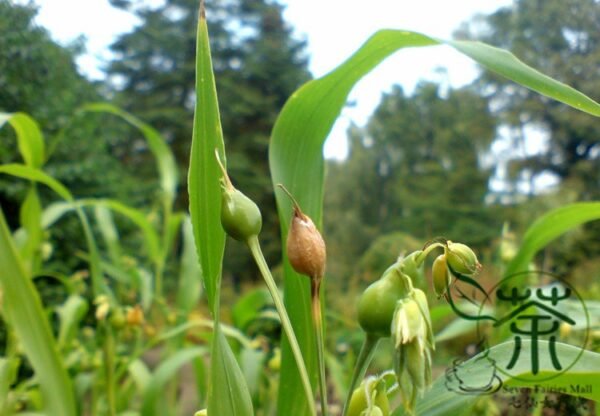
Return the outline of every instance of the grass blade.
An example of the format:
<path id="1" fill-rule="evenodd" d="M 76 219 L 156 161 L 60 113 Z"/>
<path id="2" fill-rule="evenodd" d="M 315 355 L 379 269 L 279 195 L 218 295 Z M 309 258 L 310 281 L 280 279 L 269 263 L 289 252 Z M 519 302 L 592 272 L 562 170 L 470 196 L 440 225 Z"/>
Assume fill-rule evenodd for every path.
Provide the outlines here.
<path id="1" fill-rule="evenodd" d="M 188 183 L 190 204 L 190 214 L 193 227 L 194 237 L 200 263 L 209 306 L 215 321 L 214 337 L 211 347 L 211 381 L 208 399 L 208 413 L 216 415 L 229 415 L 244 416 L 253 414 L 251 397 L 238 364 L 220 328 L 219 321 L 219 298 L 225 237 L 220 221 L 221 190 L 219 181 L 221 174 L 215 156 L 215 148 L 219 151 L 224 162 L 224 146 L 209 44 L 208 31 L 203 2 L 201 2 L 198 28 L 196 56 L 196 103 Z"/>
<path id="2" fill-rule="evenodd" d="M 14 245 L 2 211 L 0 209 L 0 263 L 2 267 L 0 271 L 0 283 L 3 293 L 3 314 L 14 330 L 21 342 L 22 348 L 30 361 L 36 373 L 44 399 L 48 414 L 54 415 L 75 416 L 76 412 L 75 398 L 72 386 L 62 361 L 57 351 L 57 346 L 44 312 L 40 298 L 29 276 L 27 276 L 20 258 Z"/>
<path id="3" fill-rule="evenodd" d="M 207 353 L 207 349 L 202 347 L 191 347 L 178 351 L 165 360 L 160 364 L 146 383 L 142 399 L 142 403 L 141 416 L 153 416 L 161 413 L 157 410 L 160 408 L 159 403 L 163 395 L 163 391 L 167 384 L 177 373 L 182 366 L 191 360 Z"/>
<path id="4" fill-rule="evenodd" d="M 5 173 L 20 178 L 42 183 L 50 188 L 69 203 L 72 203 L 82 225 L 90 254 L 90 272 L 92 279 L 94 296 L 104 293 L 110 293 L 103 280 L 100 265 L 100 258 L 98 250 L 89 221 L 84 211 L 74 200 L 72 195 L 65 186 L 44 172 L 42 170 L 21 164 L 6 164 L 0 166 L 0 173 Z"/>
<path id="5" fill-rule="evenodd" d="M 516 256 L 507 267 L 505 274 L 509 276 L 518 272 L 526 271 L 529 265 L 536 253 L 562 234 L 586 222 L 600 219 L 600 202 L 583 202 L 568 205 L 555 209 L 538 218 L 528 229 L 523 237 L 523 241 Z"/>
<path id="6" fill-rule="evenodd" d="M 41 168 L 45 160 L 45 146 L 42 134 L 36 121 L 24 113 L 0 113 L 0 127 L 7 122 L 12 126 L 17 136 L 18 147 L 22 157 L 27 165 L 36 168 Z"/>
<path id="7" fill-rule="evenodd" d="M 70 192 L 59 182 L 44 172 L 42 170 L 21 164 L 15 164 L 8 164 L 0 165 L 0 172 L 24 179 L 42 183 L 50 188 L 65 200 L 72 202 L 73 198 Z"/>
<path id="8" fill-rule="evenodd" d="M 197 253 L 194 246 L 194 237 L 190 218 L 187 215 L 182 222 L 182 232 L 183 246 L 180 261 L 180 265 L 178 289 L 176 299 L 176 304 L 184 319 L 189 314 L 200 298 L 202 290 L 201 286 L 202 276 L 199 264 Z"/>
<path id="9" fill-rule="evenodd" d="M 81 111 L 88 112 L 102 112 L 112 114 L 121 118 L 139 130 L 144 136 L 152 153 L 156 160 L 158 168 L 162 191 L 171 204 L 175 196 L 178 182 L 178 176 L 175 158 L 171 150 L 162 136 L 158 131 L 129 113 L 113 105 L 106 103 L 91 103 L 83 107 Z"/>
<path id="10" fill-rule="evenodd" d="M 600 400 L 600 394 L 596 391 L 576 391 L 570 386 L 597 386 L 599 377 L 597 372 L 600 367 L 600 354 L 585 350 L 563 343 L 556 343 L 557 354 L 565 363 L 577 360 L 575 364 L 567 371 L 553 378 L 548 377 L 557 373 L 550 361 L 549 354 L 540 354 L 540 367 L 539 380 L 531 381 L 530 358 L 527 354 L 522 354 L 515 368 L 510 372 L 520 378 L 510 377 L 499 371 L 494 373 L 502 379 L 504 385 L 516 387 L 538 386 L 538 389 L 546 387 L 555 390 L 564 389 L 569 394 L 597 401 Z M 447 388 L 460 380 L 442 375 L 417 403 L 416 414 L 424 416 L 443 416 L 464 415 L 467 410 L 480 396 L 460 394 Z M 510 341 L 494 346 L 488 350 L 488 358 L 484 357 L 485 351 L 463 363 L 452 373 L 453 377 L 457 376 L 466 383 L 465 387 L 485 386 L 490 380 L 492 370 L 490 358 L 500 367 L 505 366 L 509 362 L 514 350 L 514 342 Z M 540 351 L 548 351 L 548 341 L 540 341 Z M 531 341 L 527 340 L 523 344 L 524 351 L 529 351 Z M 395 411 L 392 415 L 397 416 L 405 414 L 401 408 Z"/>

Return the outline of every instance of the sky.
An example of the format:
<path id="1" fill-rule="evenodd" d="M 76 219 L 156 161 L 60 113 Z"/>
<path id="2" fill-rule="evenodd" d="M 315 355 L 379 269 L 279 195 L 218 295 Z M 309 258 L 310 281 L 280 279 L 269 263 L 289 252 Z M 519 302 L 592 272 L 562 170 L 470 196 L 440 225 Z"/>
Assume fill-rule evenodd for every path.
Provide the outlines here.
<path id="1" fill-rule="evenodd" d="M 278 0 L 285 6 L 284 17 L 294 29 L 295 36 L 307 40 L 310 59 L 309 69 L 315 78 L 322 76 L 343 62 L 379 29 L 405 29 L 444 39 L 451 38 L 453 31 L 477 13 L 489 14 L 501 7 L 512 4 L 512 0 L 462 0 L 458 1 L 436 0 L 407 1 L 403 0 Z M 474 63 L 448 47 L 435 46 L 401 51 L 389 58 L 362 80 L 352 92 L 349 99 L 354 105 L 344 109 L 325 144 L 325 157 L 343 159 L 347 153 L 346 130 L 351 122 L 361 126 L 365 124 L 379 102 L 383 93 L 390 90 L 392 85 L 400 84 L 409 94 L 420 80 L 433 80 L 456 88 L 474 80 L 478 70 Z M 32 0 L 40 8 L 36 22 L 49 30 L 53 38 L 61 44 L 67 44 L 82 35 L 86 37 L 87 52 L 78 59 L 79 69 L 90 78 L 101 80 L 104 76 L 100 68 L 111 56 L 108 46 L 121 34 L 132 30 L 139 20 L 130 14 L 112 7 L 107 0 Z M 146 0 L 150 4 L 160 4 L 162 0 Z M 31 0 L 13 0 L 17 3 L 26 3 Z"/>

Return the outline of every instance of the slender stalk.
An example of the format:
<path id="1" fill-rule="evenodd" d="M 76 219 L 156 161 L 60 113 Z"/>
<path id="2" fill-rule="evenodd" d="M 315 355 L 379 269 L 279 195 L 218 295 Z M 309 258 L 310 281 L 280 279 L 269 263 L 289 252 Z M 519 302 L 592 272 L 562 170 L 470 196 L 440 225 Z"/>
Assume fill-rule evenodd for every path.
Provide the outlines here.
<path id="1" fill-rule="evenodd" d="M 262 275 L 273 300 L 276 308 L 281 320 L 282 326 L 288 339 L 290 346 L 298 368 L 307 399 L 311 405 L 310 407 L 311 415 L 316 416 L 315 403 L 313 392 L 300 348 L 288 315 L 275 282 L 272 276 L 263 254 L 257 237 L 253 236 L 248 239 L 247 244 Z"/>
<path id="2" fill-rule="evenodd" d="M 359 380 L 363 379 L 366 371 L 378 344 L 380 337 L 371 334 L 367 334 L 357 358 L 354 371 L 347 395 L 342 415 L 346 416 L 353 392 L 355 390 Z"/>
<path id="3" fill-rule="evenodd" d="M 323 322 L 322 320 L 320 296 L 319 295 L 321 279 L 320 277 L 313 277 L 311 280 L 311 297 L 313 321 L 315 331 L 316 347 L 318 355 L 319 377 L 320 400 L 322 411 L 322 416 L 327 416 L 328 412 L 327 388 L 325 370 L 324 347 Z"/>
<path id="4" fill-rule="evenodd" d="M 103 354 L 104 352 L 104 359 L 105 377 L 108 414 L 111 416 L 117 416 L 116 407 L 116 390 L 114 361 L 115 355 L 115 342 L 113 333 L 108 323 L 105 323 L 105 336 Z"/>

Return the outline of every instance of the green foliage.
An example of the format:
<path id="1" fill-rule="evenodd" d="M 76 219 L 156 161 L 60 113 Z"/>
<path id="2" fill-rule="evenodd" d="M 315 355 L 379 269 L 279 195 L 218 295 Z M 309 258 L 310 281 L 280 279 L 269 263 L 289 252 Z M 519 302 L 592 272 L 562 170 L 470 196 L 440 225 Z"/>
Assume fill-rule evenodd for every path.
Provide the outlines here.
<path id="1" fill-rule="evenodd" d="M 544 387 L 545 386 L 558 389 L 562 387 L 570 391 L 570 384 L 583 384 L 593 383 L 593 379 L 597 377 L 595 370 L 600 364 L 600 354 L 589 351 L 584 351 L 573 367 L 566 373 L 557 378 L 548 378 L 557 372 L 551 364 L 548 355 L 543 355 L 544 359 L 540 365 L 541 373 L 546 377 L 545 381 L 528 382 L 519 377 L 528 374 L 531 364 L 528 358 L 523 357 L 511 373 L 517 376 L 511 377 L 499 372 L 497 374 L 507 386 L 518 387 L 526 387 L 536 385 Z M 432 387 L 419 402 L 416 409 L 417 414 L 425 416 L 444 415 L 461 415 L 465 413 L 465 409 L 474 403 L 478 396 L 460 394 L 447 388 L 447 379 L 443 376 L 435 381 Z M 492 371 L 491 360 L 501 363 L 509 360 L 514 348 L 514 343 L 510 341 L 496 346 L 468 360 L 461 363 L 454 373 L 454 379 L 449 383 L 455 383 L 457 388 L 461 380 L 471 386 L 485 386 L 491 379 Z M 562 343 L 557 343 L 557 350 L 560 355 L 570 362 L 574 361 L 581 352 L 578 348 Z M 591 396 L 586 393 L 572 393 L 598 401 L 597 393 Z M 399 409 L 392 414 L 396 416 L 406 414 Z M 548 341 L 540 341 L 540 345 L 545 346 Z"/>
<path id="2" fill-rule="evenodd" d="M 0 114 L 0 125 L 10 123 L 13 129 L 0 129 L 15 150 L 0 162 L 0 173 L 29 181 L 27 189 L 8 191 L 0 199 L 17 201 L 9 228 L 0 211 L 0 289 L 4 296 L 1 313 L 9 334 L 0 363 L 0 414 L 18 411 L 58 414 L 190 414 L 179 403 L 178 390 L 183 384 L 175 375 L 183 365 L 193 361 L 198 403 L 212 415 L 248 415 L 273 412 L 278 393 L 276 414 L 305 415 L 316 411 L 310 383 L 315 386 L 318 372 L 308 280 L 295 274 L 284 257 L 285 309 L 256 239 L 249 243 L 280 315 L 275 316 L 263 291 L 257 290 L 231 307 L 234 324 L 257 337 L 252 339 L 221 320 L 222 265 L 243 278 L 257 273 L 237 256 L 240 246 L 235 246 L 224 260 L 225 236 L 220 224 L 221 192 L 215 150 L 226 162 L 216 88 L 221 92 L 223 129 L 230 145 L 229 171 L 258 203 L 270 223 L 265 237 L 277 254 L 276 216 L 268 213 L 273 201 L 265 160 L 268 132 L 277 110 L 299 82 L 307 79 L 304 66 L 287 67 L 301 60 L 302 44 L 291 40 L 281 17 L 282 7 L 260 0 L 211 3 L 214 53 L 212 61 L 204 13 L 196 27 L 196 1 L 171 0 L 156 10 L 137 9 L 144 24 L 114 45 L 123 54 L 111 67 L 112 76 L 122 76 L 120 100 L 143 115 L 145 122 L 109 104 L 86 105 L 68 125 L 59 123 L 46 131 L 54 138 L 48 147 L 34 119 L 22 113 Z M 332 246 L 330 297 L 353 306 L 335 287 L 357 275 L 364 277 L 408 248 L 438 233 L 460 241 L 488 242 L 499 219 L 482 206 L 489 174 L 478 163 L 491 142 L 496 124 L 488 111 L 488 101 L 468 89 L 441 91 L 437 85 L 423 83 L 411 98 L 397 88 L 387 94 L 366 128 L 353 130 L 351 158 L 346 165 L 332 166 L 326 237 L 338 240 Z M 355 83 L 397 49 L 446 43 L 500 74 L 591 114 L 598 114 L 600 106 L 584 95 L 531 69 L 507 52 L 476 42 L 444 42 L 414 32 L 382 31 L 375 34 L 356 54 L 324 78 L 312 81 L 290 96 L 273 129 L 270 156 L 273 184 L 283 183 L 318 226 L 323 224 L 324 164 L 321 147 Z M 541 249 L 565 232 L 599 217 L 597 203 L 579 203 L 551 211 L 531 226 L 508 271 L 523 269 Z M 423 291 L 414 289 L 415 299 L 396 310 L 395 355 L 401 358 L 414 334 L 432 344 L 427 303 Z M 86 238 L 68 253 L 90 273 L 50 263 L 45 248 L 65 227 L 63 215 L 77 213 L 76 232 Z M 472 398 L 448 391 L 444 375 L 416 406 L 422 414 L 459 414 L 472 404 Z M 188 178 L 190 218 L 174 209 L 179 180 L 176 160 L 183 161 L 194 101 L 193 136 Z M 599 356 L 586 350 L 569 373 L 543 385 L 593 383 Z M 114 197 L 129 188 L 115 155 L 143 175 L 158 172 L 158 180 L 144 178 L 135 191 L 143 195 L 152 184 L 158 190 L 138 197 Z M 64 297 L 44 307 L 30 279 L 34 274 L 50 278 L 63 286 Z M 464 363 L 452 374 L 483 382 L 491 366 L 481 354 Z M 279 368 L 276 342 L 263 337 L 252 324 L 265 318 L 285 331 Z M 283 236 L 287 235 L 291 211 L 289 199 L 277 197 Z M 506 362 L 515 346 L 506 342 L 487 352 L 494 360 Z M 343 367 L 328 353 L 339 396 L 344 395 Z M 439 334 L 441 339 L 455 338 L 472 330 L 456 321 Z M 357 360 L 359 376 L 377 344 L 370 338 Z M 408 371 L 426 379 L 430 362 L 407 361 Z M 403 263 L 416 285 L 422 274 L 415 261 Z M 451 308 L 440 306 L 430 312 L 433 323 L 450 315 Z M 198 303 L 203 280 L 212 322 Z M 142 134 L 142 152 L 131 157 L 132 137 Z M 580 350 L 558 343 L 560 354 L 573 358 Z M 413 328 L 415 312 L 427 321 L 427 330 Z M 377 388 L 382 400 L 395 387 L 386 382 Z M 115 114 L 137 129 L 132 133 L 114 121 Z M 178 276 L 178 283 L 162 287 L 163 276 Z M 403 394 L 410 390 L 411 379 L 399 377 Z M 87 169 L 98 169 L 107 178 L 89 178 Z M 73 148 L 67 147 L 72 138 L 98 137 L 82 141 Z M 507 376 L 506 385 L 520 386 L 529 384 Z M 530 362 L 520 359 L 519 372 L 528 373 Z M 554 371 L 546 357 L 540 365 L 545 373 Z M 114 4 L 133 8 L 133 1 L 113 0 Z M 92 209 L 96 220 L 93 229 L 86 216 Z M 67 202 L 46 203 L 56 198 L 47 187 Z M 29 24 L 32 13 L 14 21 Z M 56 313 L 56 342 L 50 323 Z M 141 166 L 151 152 L 156 162 Z M 116 133 L 128 136 L 127 140 L 107 138 Z M 210 375 L 205 369 L 210 344 Z M 157 355 L 157 366 L 143 364 Z M 121 183 L 103 188 L 103 180 Z M 173 156 L 162 132 L 176 150 Z M 437 242 L 426 247 L 428 252 L 442 244 Z M 52 164 L 57 157 L 66 169 Z M 32 93 L 23 85 L 23 97 Z M 343 256 L 353 261 L 341 265 Z"/>
<path id="3" fill-rule="evenodd" d="M 2 314 L 18 338 L 36 373 L 49 414 L 59 414 L 67 416 L 75 416 L 75 400 L 72 389 L 72 385 L 64 365 L 62 357 L 58 355 L 57 347 L 48 322 L 45 316 L 40 298 L 29 276 L 26 272 L 17 251 L 2 212 L 0 210 L 0 262 L 2 269 L 0 276 L 0 286 L 3 295 Z M 10 358 L 15 358 L 16 354 L 12 353 Z"/>
<path id="4" fill-rule="evenodd" d="M 309 78 L 303 43 L 292 38 L 291 29 L 283 19 L 283 7 L 277 3 L 263 0 L 207 1 L 207 11 L 216 84 L 219 94 L 222 129 L 228 144 L 228 169 L 233 183 L 261 207 L 264 220 L 262 235 L 264 253 L 270 264 L 278 261 L 280 254 L 279 234 L 273 191 L 270 185 L 267 152 L 270 130 L 280 109 L 295 89 Z M 112 79 L 118 105 L 140 117 L 167 137 L 182 172 L 187 169 L 194 105 L 195 47 L 198 0 L 169 0 L 157 8 L 139 7 L 132 1 L 117 1 L 112 3 L 131 11 L 141 19 L 141 23 L 135 30 L 120 37 L 111 47 L 117 56 L 108 67 L 109 79 Z M 258 274 L 244 245 L 230 244 L 225 260 L 226 270 L 235 284 L 256 280 Z M 178 205 L 182 207 L 188 205 L 183 193 Z M 135 163 L 144 173 L 144 162 Z"/>
<path id="5" fill-rule="evenodd" d="M 439 86 L 430 83 L 420 84 L 413 96 L 407 96 L 399 86 L 385 95 L 365 128 L 352 127 L 349 132 L 350 146 L 349 156 L 344 162 L 331 162 L 327 180 L 327 191 L 324 204 L 330 214 L 326 219 L 327 234 L 334 243 L 333 249 L 335 263 L 330 270 L 337 280 L 344 281 L 356 268 L 356 258 L 364 254 L 369 242 L 391 229 L 396 229 L 425 240 L 441 235 L 451 238 L 460 238 L 467 243 L 484 246 L 496 236 L 500 223 L 493 209 L 485 204 L 491 171 L 480 166 L 483 156 L 488 152 L 494 136 L 495 123 L 487 108 L 487 101 L 468 89 L 441 91 Z M 397 250 L 410 250 L 397 241 Z M 348 177 L 357 178 L 348 182 Z"/>
<path id="6" fill-rule="evenodd" d="M 529 63 L 545 73 L 595 97 L 600 96 L 600 90 L 596 78 L 598 60 L 600 56 L 600 36 L 597 29 L 600 19 L 600 5 L 592 0 L 552 0 L 541 3 L 536 0 L 519 0 L 512 5 L 475 21 L 472 28 L 467 27 L 458 32 L 461 37 L 474 37 L 499 47 L 509 49 Z M 543 173 L 550 173 L 577 189 L 582 199 L 588 200 L 598 196 L 598 183 L 600 168 L 597 147 L 596 121 L 578 112 L 567 109 L 532 92 L 509 84 L 505 80 L 487 71 L 481 75 L 479 82 L 483 93 L 490 96 L 496 105 L 496 112 L 511 129 L 510 139 L 518 146 L 525 140 L 523 128 L 540 128 L 548 138 L 547 146 L 533 154 L 517 154 L 512 171 L 514 179 L 531 180 Z"/>
<path id="7" fill-rule="evenodd" d="M 274 184 L 283 183 L 295 196 L 305 212 L 319 225 L 322 220 L 322 204 L 324 188 L 324 162 L 322 154 L 322 147 L 326 137 L 340 112 L 352 87 L 367 73 L 390 54 L 401 48 L 429 46 L 444 42 L 414 32 L 386 30 L 376 33 L 349 59 L 324 77 L 306 84 L 288 100 L 274 127 L 270 151 L 270 162 Z M 593 114 L 600 114 L 600 105 L 582 94 L 565 85 L 549 79 L 520 61 L 508 52 L 499 50 L 477 42 L 445 42 L 475 60 L 515 81 L 565 103 Z M 315 375 L 315 353 L 310 331 L 310 311 L 308 305 L 308 283 L 298 278 L 284 257 L 286 302 L 297 335 L 310 372 Z M 302 413 L 307 405 L 300 393 L 299 380 L 289 365 L 289 352 L 284 343 L 279 407 L 278 412 L 288 414 Z M 289 223 L 290 201 L 278 196 L 277 201 L 283 236 L 287 234 Z"/>

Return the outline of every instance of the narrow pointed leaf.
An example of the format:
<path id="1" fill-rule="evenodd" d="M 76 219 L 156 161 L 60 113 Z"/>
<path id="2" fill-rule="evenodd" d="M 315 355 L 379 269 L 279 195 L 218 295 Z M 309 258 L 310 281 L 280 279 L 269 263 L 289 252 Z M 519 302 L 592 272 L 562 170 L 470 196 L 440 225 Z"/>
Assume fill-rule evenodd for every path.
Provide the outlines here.
<path id="1" fill-rule="evenodd" d="M 50 188 L 65 200 L 72 202 L 73 198 L 71 194 L 64 185 L 41 170 L 36 168 L 21 164 L 5 164 L 0 166 L 0 172 L 24 179 L 26 179 L 42 183 Z"/>
<path id="2" fill-rule="evenodd" d="M 214 335 L 211 347 L 211 380 L 208 398 L 208 414 L 247 416 L 253 415 L 251 398 L 242 373 L 230 347 L 221 331 L 219 323 L 219 297 L 225 240 L 225 235 L 220 222 L 221 189 L 219 180 L 221 176 L 215 154 L 215 150 L 224 156 L 224 147 L 214 78 L 210 52 L 207 23 L 202 2 L 197 37 L 196 62 L 196 102 L 188 183 L 191 221 L 209 306 L 215 321 Z"/>
<path id="3" fill-rule="evenodd" d="M 155 129 L 129 113 L 113 105 L 106 103 L 93 103 L 87 105 L 82 108 L 83 111 L 94 112 L 102 112 L 112 114 L 121 118 L 141 131 L 144 136 L 152 153 L 156 159 L 160 178 L 161 188 L 171 203 L 175 197 L 178 181 L 178 174 L 174 155 L 161 134 Z"/>
<path id="4" fill-rule="evenodd" d="M 167 384 L 177 373 L 180 368 L 191 360 L 207 353 L 207 349 L 203 347 L 190 347 L 176 352 L 160 364 L 149 379 L 145 382 L 145 387 L 142 398 L 142 405 L 141 416 L 152 416 L 162 414 L 158 411 L 159 405 L 159 400 L 162 401 L 163 391 Z"/>
<path id="5" fill-rule="evenodd" d="M 7 122 L 12 126 L 17 136 L 18 147 L 22 157 L 27 165 L 36 168 L 40 168 L 43 164 L 45 160 L 45 146 L 42 134 L 36 121 L 24 113 L 0 113 L 0 127 Z"/>
<path id="6" fill-rule="evenodd" d="M 532 381 L 530 351 L 530 339 L 522 343 L 523 351 L 515 366 L 510 372 L 513 376 L 506 374 L 506 365 L 511 359 L 515 346 L 513 340 L 495 346 L 484 352 L 456 366 L 451 361 L 449 364 L 451 371 L 439 377 L 432 386 L 417 402 L 416 414 L 423 416 L 458 416 L 467 413 L 470 406 L 482 396 L 475 394 L 464 394 L 460 387 L 473 389 L 485 387 L 489 383 L 494 386 L 498 386 L 500 378 L 504 386 L 548 388 L 554 390 L 564 389 L 567 394 L 597 401 L 600 400 L 600 393 L 591 388 L 587 390 L 586 386 L 596 387 L 600 381 L 600 354 L 562 343 L 556 343 L 556 353 L 562 363 L 576 362 L 569 370 L 561 373 L 555 369 L 551 362 L 548 341 L 539 341 L 540 372 L 536 381 Z M 509 393 L 501 389 L 496 395 L 507 397 L 518 395 L 518 392 Z M 392 414 L 395 416 L 406 415 L 400 407 Z"/>
<path id="7" fill-rule="evenodd" d="M 508 266 L 505 274 L 509 276 L 515 273 L 526 271 L 530 263 L 538 251 L 542 249 L 552 241 L 566 232 L 586 222 L 596 220 L 600 220 L 600 202 L 583 202 L 568 205 L 555 209 L 538 218 L 528 229 L 523 237 L 523 241 L 515 257 Z"/>
<path id="8" fill-rule="evenodd" d="M 3 214 L 0 209 L 0 277 L 0 287 L 3 293 L 3 303 L 2 308 L 4 317 L 11 325 L 20 341 L 22 347 L 34 370 L 43 395 L 47 414 L 53 415 L 76 416 L 76 408 L 73 388 L 60 356 L 39 296 L 30 278 L 25 272 L 24 267 L 15 247 Z"/>

